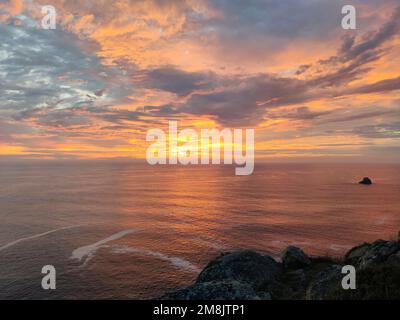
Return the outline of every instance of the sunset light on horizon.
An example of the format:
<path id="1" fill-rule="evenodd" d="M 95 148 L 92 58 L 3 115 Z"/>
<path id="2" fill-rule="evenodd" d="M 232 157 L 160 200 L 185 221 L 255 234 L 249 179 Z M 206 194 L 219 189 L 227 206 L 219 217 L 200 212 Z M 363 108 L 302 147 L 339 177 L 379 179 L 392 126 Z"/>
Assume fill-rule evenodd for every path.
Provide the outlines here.
<path id="1" fill-rule="evenodd" d="M 255 128 L 255 158 L 270 161 L 305 160 L 396 162 L 400 160 L 400 8 L 396 0 L 374 1 L 351 1 L 358 9 L 357 30 L 345 30 L 340 26 L 342 1 L 200 1 L 196 0 L 168 1 L 157 0 L 147 1 L 88 1 L 54 0 L 50 3 L 57 10 L 57 28 L 53 31 L 40 29 L 41 8 L 47 1 L 26 0 L 0 1 L 0 156 L 4 159 L 48 159 L 145 158 L 147 145 L 145 133 L 154 128 L 167 128 L 169 120 L 177 120 L 180 128 L 233 128 Z"/>

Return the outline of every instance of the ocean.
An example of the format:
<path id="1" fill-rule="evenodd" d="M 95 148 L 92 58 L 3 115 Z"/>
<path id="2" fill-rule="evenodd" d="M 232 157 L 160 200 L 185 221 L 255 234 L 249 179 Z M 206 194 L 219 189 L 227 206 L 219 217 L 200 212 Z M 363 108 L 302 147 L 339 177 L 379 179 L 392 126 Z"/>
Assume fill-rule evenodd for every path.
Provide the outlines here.
<path id="1" fill-rule="evenodd" d="M 352 246 L 381 238 L 394 239 L 400 229 L 400 164 L 257 164 L 252 176 L 235 176 L 233 166 L 151 166 L 137 162 L 86 160 L 82 161 L 31 161 L 12 163 L 0 162 L 0 299 L 152 299 L 166 292 L 192 283 L 205 265 L 221 252 L 242 249 L 254 249 L 277 258 L 287 245 L 298 245 L 310 255 L 341 256 Z M 43 265 L 54 265 L 57 277 L 56 290 L 43 290 L 41 285 Z M 371 177 L 375 184 L 367 186 L 356 183 L 365 176 Z"/>

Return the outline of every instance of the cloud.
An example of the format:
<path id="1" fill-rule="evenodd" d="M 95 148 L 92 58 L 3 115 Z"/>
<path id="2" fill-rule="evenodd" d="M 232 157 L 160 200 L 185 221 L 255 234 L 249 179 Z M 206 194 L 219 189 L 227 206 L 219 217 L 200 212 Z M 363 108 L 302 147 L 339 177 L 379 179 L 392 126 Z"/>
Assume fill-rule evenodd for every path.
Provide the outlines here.
<path id="1" fill-rule="evenodd" d="M 359 79 L 373 68 L 371 64 L 381 59 L 388 49 L 383 47 L 388 41 L 399 35 L 400 31 L 400 7 L 396 7 L 389 20 L 382 25 L 377 31 L 371 31 L 365 34 L 361 37 L 357 37 L 353 35 L 343 37 L 341 46 L 337 54 L 326 59 L 322 59 L 316 64 L 309 66 L 305 71 L 310 76 L 315 76 L 311 84 L 329 86 L 338 86 L 347 84 L 355 80 Z"/>
<path id="2" fill-rule="evenodd" d="M 40 152 L 44 145 L 65 140 L 104 146 L 112 139 L 125 142 L 134 135 L 142 134 L 150 127 L 163 125 L 169 119 L 179 119 L 190 126 L 192 121 L 205 121 L 231 127 L 257 127 L 271 135 L 293 138 L 299 136 L 328 138 L 343 134 L 353 138 L 368 139 L 396 137 L 396 123 L 390 124 L 398 109 L 393 102 L 399 98 L 400 80 L 396 67 L 400 11 L 397 1 L 353 0 L 359 12 L 358 31 L 345 31 L 340 28 L 341 1 L 277 0 L 168 1 L 160 0 L 139 1 L 121 0 L 110 6 L 106 0 L 88 1 L 52 0 L 59 16 L 57 31 L 37 29 L 42 1 L 18 2 L 0 1 L 0 79 L 0 140 L 38 146 L 40 142 L 26 139 L 37 135 L 41 140 Z M 301 151 L 295 146 L 286 150 L 295 153 Z"/>
<path id="3" fill-rule="evenodd" d="M 67 128 L 78 127 L 80 128 L 85 127 L 89 127 L 93 124 L 89 116 L 80 110 L 80 108 L 73 108 L 57 109 L 48 107 L 44 108 L 31 109 L 25 110 L 15 115 L 14 119 L 18 121 L 30 122 L 35 124 L 35 126 L 51 128 Z"/>
<path id="4" fill-rule="evenodd" d="M 341 49 L 340 54 L 340 61 L 347 61 L 352 60 L 363 55 L 366 51 L 375 51 L 386 41 L 399 34 L 400 30 L 400 7 L 397 7 L 393 13 L 389 21 L 386 23 L 376 32 L 366 35 L 360 42 L 356 42 L 354 36 L 346 39 Z"/>
<path id="5" fill-rule="evenodd" d="M 180 96 L 186 96 L 194 91 L 209 90 L 217 87 L 219 79 L 215 73 L 211 72 L 187 72 L 171 67 L 165 67 L 152 70 L 146 71 L 143 78 L 142 77 L 141 85 L 150 88 L 158 89 L 174 93 Z"/>
<path id="6" fill-rule="evenodd" d="M 222 124 L 229 125 L 248 125 L 260 123 L 265 112 L 266 107 L 279 105 L 306 100 L 306 84 L 302 81 L 294 79 L 276 77 L 269 75 L 259 75 L 254 77 L 240 78 L 235 80 L 231 79 L 233 84 L 223 90 L 216 92 L 201 94 L 193 94 L 184 105 L 179 108 L 180 112 L 202 115 L 200 114 L 215 116 L 218 121 Z"/>
<path id="7" fill-rule="evenodd" d="M 188 101 L 184 110 L 197 114 L 201 113 L 216 116 L 219 121 L 224 124 L 229 123 L 253 124 L 262 121 L 264 111 L 273 108 L 304 103 L 325 98 L 336 98 L 341 96 L 398 90 L 400 85 L 400 78 L 382 80 L 371 84 L 362 84 L 348 89 L 347 85 L 353 81 L 360 78 L 374 67 L 370 65 L 380 59 L 384 51 L 382 47 L 386 42 L 399 34 L 399 24 L 400 7 L 395 10 L 391 18 L 378 31 L 369 33 L 359 40 L 354 37 L 344 39 L 338 54 L 326 60 L 322 60 L 317 64 L 317 68 L 326 67 L 322 75 L 313 72 L 310 65 L 302 66 L 298 69 L 297 74 L 307 73 L 303 80 L 287 77 L 285 78 L 266 74 L 247 78 L 239 82 L 236 87 L 231 87 L 221 92 L 202 95 L 195 95 Z"/>
<path id="8" fill-rule="evenodd" d="M 222 35 L 226 37 L 237 37 L 243 39 L 246 35 L 250 34 L 254 35 L 258 40 L 261 36 L 265 39 L 272 36 L 279 38 L 288 38 L 293 39 L 299 37 L 323 37 L 330 33 L 337 28 L 337 20 L 340 16 L 340 12 L 341 4 L 333 1 L 315 1 L 311 2 L 307 0 L 288 0 L 284 1 L 276 0 L 253 0 L 245 2 L 238 0 L 213 1 L 212 6 L 223 14 L 211 21 L 213 27 L 221 30 Z M 315 28 L 316 24 L 320 28 Z"/>
<path id="9" fill-rule="evenodd" d="M 364 126 L 354 129 L 354 133 L 361 136 L 369 138 L 392 138 L 396 139 L 400 138 L 400 122 L 395 122 L 385 124 L 373 125 L 368 125 Z"/>
<path id="10" fill-rule="evenodd" d="M 0 84 L 0 109 L 5 110 L 22 110 L 56 105 L 60 108 L 74 107 L 80 105 L 89 105 L 115 103 L 120 100 L 126 100 L 126 96 L 132 92 L 132 84 L 126 82 L 120 70 L 104 67 L 96 56 L 88 54 L 84 51 L 82 42 L 73 35 L 57 30 L 53 31 L 43 30 L 27 26 L 16 26 L 12 24 L 0 24 L 0 73 L 1 77 Z"/>
<path id="11" fill-rule="evenodd" d="M 293 110 L 277 110 L 277 112 L 271 113 L 273 112 L 268 112 L 267 114 L 267 118 L 274 119 L 282 119 L 305 120 L 313 120 L 330 114 L 334 111 L 329 110 L 327 111 L 314 111 L 310 109 L 310 108 L 306 106 L 301 106 L 303 107 L 298 107 Z"/>
<path id="12" fill-rule="evenodd" d="M 361 110 L 357 109 L 350 110 L 346 109 L 341 109 L 330 112 L 333 116 L 331 119 L 323 119 L 322 122 L 324 123 L 347 122 L 363 120 L 368 119 L 374 119 L 378 117 L 387 116 L 392 116 L 397 114 L 400 111 L 395 109 L 382 108 L 378 111 L 376 107 L 371 110 L 373 108 L 362 108 Z"/>
<path id="13" fill-rule="evenodd" d="M 370 84 L 360 86 L 347 90 L 346 93 L 351 94 L 361 94 L 376 93 L 380 92 L 381 93 L 393 91 L 398 90 L 400 90 L 400 77 L 399 77 L 391 79 L 387 79 Z"/>

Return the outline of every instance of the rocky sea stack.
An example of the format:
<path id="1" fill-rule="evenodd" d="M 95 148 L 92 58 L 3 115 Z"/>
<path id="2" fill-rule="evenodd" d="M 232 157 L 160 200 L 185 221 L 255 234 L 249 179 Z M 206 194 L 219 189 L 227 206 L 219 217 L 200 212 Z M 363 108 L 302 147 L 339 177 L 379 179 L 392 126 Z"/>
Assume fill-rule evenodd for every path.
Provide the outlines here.
<path id="1" fill-rule="evenodd" d="M 281 261 L 277 261 L 271 257 L 254 251 L 248 250 L 222 254 L 207 265 L 192 285 L 164 295 L 160 299 L 167 300 L 235 300 L 240 299 L 263 300 L 301 299 L 314 300 L 369 299 L 400 299 L 400 241 L 389 241 L 379 240 L 372 243 L 366 243 L 349 250 L 343 258 L 339 259 L 327 257 L 309 257 L 299 248 L 290 246 L 282 254 Z M 356 270 L 357 286 L 356 290 L 344 290 L 341 285 L 342 280 L 345 275 L 341 272 L 344 265 L 353 265 Z"/>
<path id="2" fill-rule="evenodd" d="M 364 177 L 359 183 L 360 184 L 366 185 L 370 185 L 372 184 L 372 180 L 368 177 Z"/>

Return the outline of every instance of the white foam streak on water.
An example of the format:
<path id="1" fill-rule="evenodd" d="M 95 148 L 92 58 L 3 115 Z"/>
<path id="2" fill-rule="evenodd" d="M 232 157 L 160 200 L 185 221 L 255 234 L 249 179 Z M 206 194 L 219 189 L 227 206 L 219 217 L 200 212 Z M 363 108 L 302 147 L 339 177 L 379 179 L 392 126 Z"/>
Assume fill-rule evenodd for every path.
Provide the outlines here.
<path id="1" fill-rule="evenodd" d="M 193 237 L 193 238 L 196 242 L 197 243 L 205 245 L 207 247 L 215 249 L 221 251 L 226 251 L 230 249 L 230 247 L 222 242 L 216 239 L 209 237 L 204 237 L 198 236 L 200 237 Z"/>
<path id="2" fill-rule="evenodd" d="M 77 248 L 72 253 L 71 259 L 79 260 L 80 262 L 85 256 L 86 258 L 84 264 L 84 265 L 93 257 L 97 250 L 107 243 L 114 241 L 133 233 L 138 231 L 140 230 L 134 229 L 129 229 L 114 234 L 109 237 L 108 237 L 93 244 Z"/>
<path id="3" fill-rule="evenodd" d="M 114 246 L 112 250 L 113 253 L 121 254 L 132 253 L 137 253 L 146 255 L 154 257 L 161 260 L 169 262 L 170 264 L 179 269 L 181 269 L 198 274 L 201 270 L 201 268 L 184 259 L 177 257 L 172 257 L 162 253 L 149 250 L 145 249 L 131 247 L 125 246 Z"/>
<path id="4" fill-rule="evenodd" d="M 83 225 L 78 225 L 74 226 L 69 226 L 56 229 L 52 230 L 42 233 L 34 235 L 27 237 L 21 238 L 4 245 L 0 247 L 0 251 L 2 251 L 20 243 L 23 242 L 30 240 L 36 239 L 50 234 L 64 230 L 81 227 Z"/>

